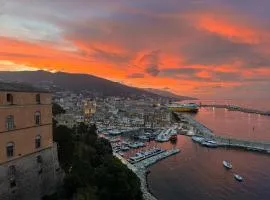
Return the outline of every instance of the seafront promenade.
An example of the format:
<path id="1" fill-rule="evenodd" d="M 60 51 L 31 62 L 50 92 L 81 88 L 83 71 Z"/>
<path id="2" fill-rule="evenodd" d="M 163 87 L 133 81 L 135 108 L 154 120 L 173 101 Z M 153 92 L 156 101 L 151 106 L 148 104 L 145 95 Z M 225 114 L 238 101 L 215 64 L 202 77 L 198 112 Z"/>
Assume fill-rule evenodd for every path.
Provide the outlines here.
<path id="1" fill-rule="evenodd" d="M 218 145 L 219 146 L 235 148 L 240 148 L 253 151 L 258 151 L 266 153 L 270 153 L 270 142 L 259 141 L 245 140 L 237 139 L 229 137 L 215 135 L 212 131 L 197 121 L 193 119 L 191 115 L 186 114 L 182 114 L 178 116 L 185 119 L 184 120 L 189 123 L 188 124 L 194 128 L 194 130 L 195 134 L 203 137 L 207 139 L 216 141 Z"/>
<path id="2" fill-rule="evenodd" d="M 135 164 L 134 165 L 129 163 L 126 159 L 117 153 L 114 153 L 115 158 L 116 157 L 131 170 L 137 175 L 140 180 L 141 184 L 141 192 L 142 190 L 144 200 L 157 200 L 157 198 L 155 197 L 149 192 L 147 182 L 146 175 L 147 177 L 147 168 L 152 165 L 159 161 L 168 157 L 175 154 L 179 153 L 181 151 L 178 149 L 170 149 L 172 150 L 167 150 L 159 154 L 146 159 L 139 162 Z"/>
<path id="3" fill-rule="evenodd" d="M 227 109 L 231 111 L 237 111 L 247 113 L 257 114 L 270 116 L 270 111 L 263 111 L 254 109 L 246 108 L 234 105 L 217 104 L 201 104 L 200 107 L 210 107 L 219 108 L 223 108 Z"/>

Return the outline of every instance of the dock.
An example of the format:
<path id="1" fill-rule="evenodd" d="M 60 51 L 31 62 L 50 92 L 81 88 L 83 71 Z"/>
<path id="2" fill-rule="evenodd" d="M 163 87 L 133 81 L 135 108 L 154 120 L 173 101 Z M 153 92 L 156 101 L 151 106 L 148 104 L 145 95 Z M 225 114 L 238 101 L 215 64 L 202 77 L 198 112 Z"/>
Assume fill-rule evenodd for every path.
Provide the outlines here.
<path id="1" fill-rule="evenodd" d="M 231 111 L 237 111 L 247 113 L 263 115 L 270 116 L 270 111 L 264 111 L 248 108 L 246 108 L 234 105 L 217 104 L 201 104 L 200 107 L 207 107 L 222 108 L 227 109 Z"/>
<path id="2" fill-rule="evenodd" d="M 219 136 L 214 134 L 212 130 L 208 129 L 207 127 L 193 119 L 191 115 L 186 114 L 182 114 L 181 117 L 184 117 L 189 124 L 193 127 L 194 127 L 196 135 L 202 136 L 203 137 L 208 140 L 213 140 L 217 142 L 218 146 L 223 147 L 235 148 L 239 148 L 251 151 L 257 151 L 266 153 L 270 153 L 270 142 L 260 141 L 245 140 L 232 138 L 232 137 Z"/>
<path id="3" fill-rule="evenodd" d="M 141 184 L 141 190 L 143 194 L 143 199 L 146 200 L 157 200 L 157 198 L 150 193 L 148 189 L 147 178 L 146 180 L 147 172 L 147 168 L 152 165 L 158 162 L 159 161 L 164 159 L 168 157 L 176 154 L 180 152 L 180 150 L 178 149 L 170 149 L 172 150 L 167 150 L 161 153 L 136 163 L 137 164 L 131 164 L 124 158 L 120 155 L 116 153 L 114 153 L 115 158 L 116 157 L 131 170 L 137 175 L 140 180 Z"/>

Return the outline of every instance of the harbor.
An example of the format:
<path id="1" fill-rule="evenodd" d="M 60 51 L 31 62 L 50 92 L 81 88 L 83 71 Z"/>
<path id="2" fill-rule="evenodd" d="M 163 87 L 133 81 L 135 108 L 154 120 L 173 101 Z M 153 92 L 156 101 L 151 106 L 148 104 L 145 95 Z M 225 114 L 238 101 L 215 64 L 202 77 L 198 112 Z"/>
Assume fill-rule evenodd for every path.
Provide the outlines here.
<path id="1" fill-rule="evenodd" d="M 142 190 L 144 200 L 157 200 L 157 198 L 150 193 L 148 187 L 147 179 L 148 167 L 158 162 L 159 161 L 164 159 L 168 157 L 176 154 L 180 152 L 180 150 L 178 149 L 170 149 L 172 150 L 167 150 L 162 152 L 162 153 L 155 155 L 134 164 L 134 165 L 128 162 L 124 157 L 117 153 L 114 153 L 115 158 L 116 157 L 124 164 L 136 174 L 139 178 L 141 182 L 141 192 Z"/>
<path id="2" fill-rule="evenodd" d="M 123 128 L 113 128 L 100 130 L 100 134 L 110 141 L 115 156 L 139 177 L 141 184 L 141 190 L 143 194 L 143 198 L 147 200 L 166 199 L 177 199 L 177 184 L 186 189 L 188 187 L 179 183 L 180 177 L 184 176 L 183 171 L 191 177 L 193 176 L 188 170 L 195 171 L 200 176 L 199 169 L 190 166 L 181 171 L 180 168 L 185 167 L 185 163 L 193 162 L 195 166 L 203 166 L 202 170 L 210 177 L 214 177 L 218 175 L 224 174 L 221 182 L 225 181 L 229 181 L 233 188 L 235 184 L 242 185 L 241 187 L 251 186 L 249 182 L 253 177 L 246 172 L 246 167 L 239 163 L 239 159 L 244 163 L 248 161 L 238 156 L 243 154 L 247 157 L 253 157 L 263 159 L 267 159 L 270 152 L 270 144 L 267 139 L 258 140 L 263 137 L 259 124 L 264 120 L 268 120 L 269 116 L 261 116 L 258 114 L 247 114 L 240 111 L 230 112 L 224 108 L 219 108 L 201 107 L 198 112 L 189 111 L 188 113 L 182 112 L 173 112 L 172 121 L 162 127 L 145 128 L 137 128 L 130 131 Z M 219 121 L 223 124 L 230 123 L 237 120 L 248 120 L 242 122 L 249 125 L 250 132 L 237 132 L 232 135 L 220 134 L 214 126 L 210 126 L 197 119 L 201 115 L 204 120 L 220 116 L 231 118 L 232 120 Z M 167 182 L 166 178 L 171 178 L 172 182 L 177 182 L 176 186 L 173 185 L 174 191 L 171 192 L 175 196 L 170 196 L 170 189 L 163 194 L 159 193 L 159 182 Z M 182 107 L 175 106 L 170 109 L 182 110 Z M 207 180 L 215 187 L 215 180 Z M 181 156 L 170 156 L 180 152 L 181 148 Z M 249 138 L 241 138 L 241 136 L 254 135 Z M 160 180 L 152 181 L 163 177 L 165 180 Z M 255 133 L 260 135 L 256 135 L 256 140 L 253 140 Z M 253 125 L 256 127 L 256 131 L 252 130 Z M 226 130 L 226 129 L 218 127 L 218 130 Z M 199 159 L 200 155 L 203 155 L 204 159 Z M 199 190 L 199 195 L 202 195 L 203 191 Z M 200 181 L 203 181 L 203 175 L 201 175 Z M 215 194 L 217 198 L 222 194 Z M 213 163 L 211 167 L 206 164 Z M 259 155 L 253 154 L 260 151 Z M 207 191 L 212 191 L 207 186 Z M 212 155 L 216 158 L 211 160 Z M 172 177 L 165 176 L 167 173 Z M 179 174 L 175 177 L 173 173 Z M 222 184 L 217 187 L 224 187 Z M 208 115 L 203 116 L 204 112 Z M 209 166 L 212 170 L 208 171 Z M 164 162 L 158 162 L 164 159 Z M 197 158 L 196 162 L 193 157 Z M 219 171 L 217 175 L 215 171 Z M 162 195 L 166 194 L 166 198 Z M 191 196 L 186 196 L 186 199 Z"/>
<path id="3" fill-rule="evenodd" d="M 270 142 L 262 141 L 243 140 L 237 139 L 230 137 L 219 136 L 214 134 L 212 130 L 208 129 L 207 127 L 195 120 L 190 115 L 186 114 L 180 114 L 179 118 L 182 119 L 184 118 L 184 122 L 185 120 L 189 125 L 193 127 L 195 135 L 201 136 L 204 139 L 198 142 L 202 144 L 205 140 L 215 141 L 217 147 L 239 148 L 251 151 L 257 151 L 266 153 L 270 153 Z"/>

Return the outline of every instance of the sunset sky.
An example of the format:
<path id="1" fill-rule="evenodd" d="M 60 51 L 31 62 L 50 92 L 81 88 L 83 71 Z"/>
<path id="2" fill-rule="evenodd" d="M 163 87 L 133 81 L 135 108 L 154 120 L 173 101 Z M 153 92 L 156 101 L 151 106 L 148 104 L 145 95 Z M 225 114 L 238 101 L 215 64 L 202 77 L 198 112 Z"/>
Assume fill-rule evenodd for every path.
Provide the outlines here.
<path id="1" fill-rule="evenodd" d="M 123 0 L 0 0 L 0 70 L 33 70 L 42 69 L 52 71 L 62 71 L 74 73 L 87 73 L 136 87 L 148 87 L 162 89 L 174 92 L 180 95 L 187 95 L 202 98 L 270 98 L 270 0 Z"/>

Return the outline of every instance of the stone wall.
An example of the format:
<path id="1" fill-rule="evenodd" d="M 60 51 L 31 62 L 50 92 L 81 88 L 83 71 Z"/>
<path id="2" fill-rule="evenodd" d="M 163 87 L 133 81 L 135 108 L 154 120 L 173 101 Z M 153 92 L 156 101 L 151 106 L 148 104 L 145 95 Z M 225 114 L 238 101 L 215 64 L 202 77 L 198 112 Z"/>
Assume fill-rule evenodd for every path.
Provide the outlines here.
<path id="1" fill-rule="evenodd" d="M 0 200 L 40 200 L 43 196 L 51 194 L 55 192 L 57 188 L 61 185 L 64 175 L 64 174 L 59 165 L 57 153 L 57 146 L 55 143 L 52 147 L 48 148 L 20 158 L 14 160 L 0 165 Z"/>

